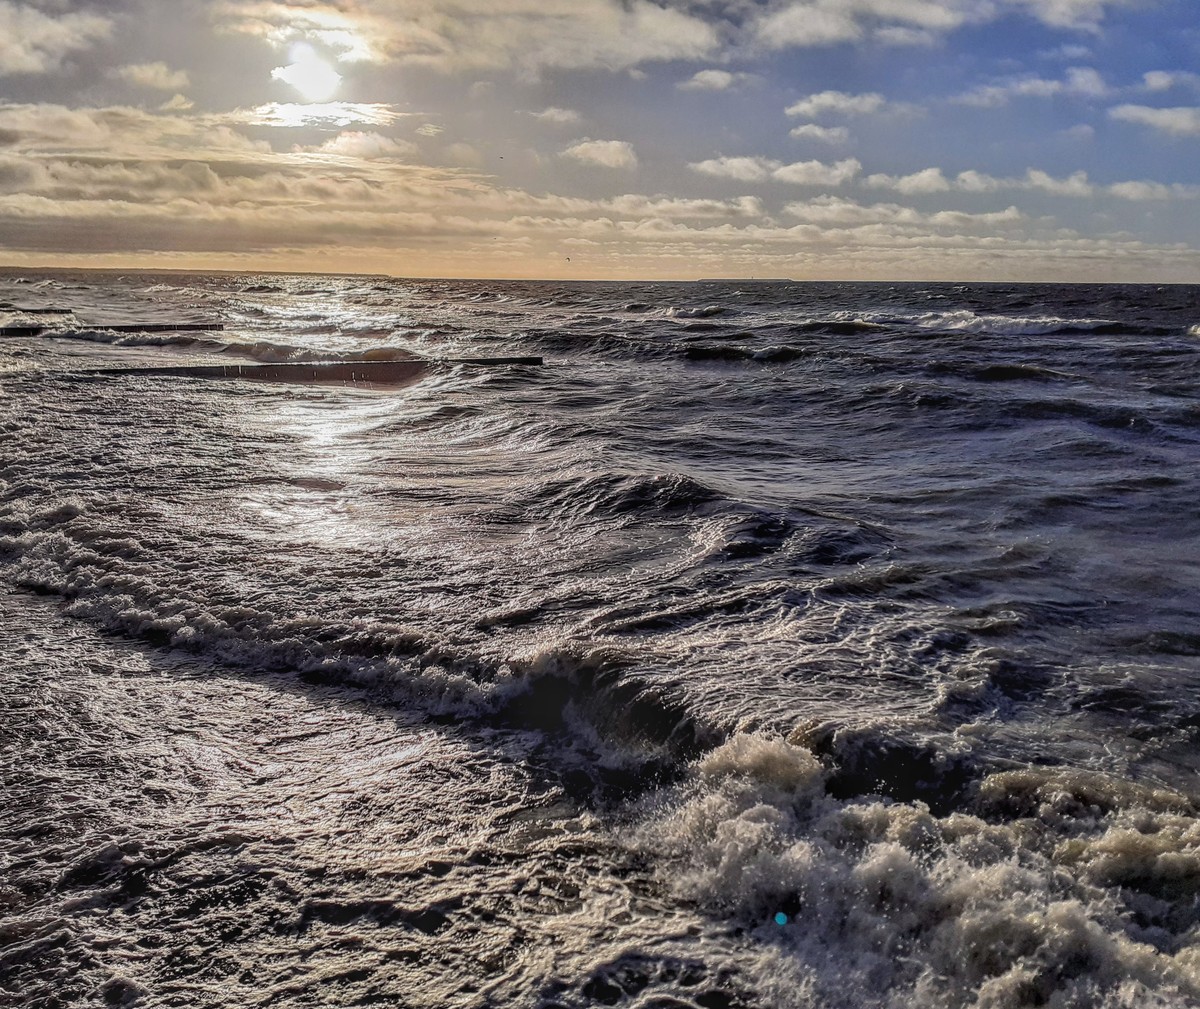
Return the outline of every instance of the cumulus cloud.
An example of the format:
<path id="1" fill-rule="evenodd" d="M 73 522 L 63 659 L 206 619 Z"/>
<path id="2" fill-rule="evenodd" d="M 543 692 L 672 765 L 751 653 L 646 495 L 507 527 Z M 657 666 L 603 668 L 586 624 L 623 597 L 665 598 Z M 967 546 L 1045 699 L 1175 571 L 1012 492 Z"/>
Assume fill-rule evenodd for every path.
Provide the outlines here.
<path id="1" fill-rule="evenodd" d="M 590 164 L 619 169 L 635 169 L 638 163 L 636 154 L 631 144 L 625 141 L 584 139 L 560 152 L 562 156 Z"/>
<path id="2" fill-rule="evenodd" d="M 1079 171 L 1065 178 L 1057 178 L 1041 170 L 1030 168 L 1022 178 L 999 178 L 973 170 L 963 171 L 950 180 L 940 168 L 932 167 L 906 176 L 892 176 L 884 174 L 872 174 L 862 181 L 869 188 L 889 189 L 909 195 L 924 194 L 954 190 L 972 193 L 988 193 L 1003 190 L 1039 191 L 1062 196 L 1086 197 L 1096 192 L 1085 171 Z"/>
<path id="3" fill-rule="evenodd" d="M 552 106 L 538 112 L 529 112 L 530 115 L 542 122 L 558 125 L 577 123 L 581 117 L 577 111 L 564 108 Z"/>
<path id="4" fill-rule="evenodd" d="M 1155 108 L 1131 104 L 1124 104 L 1108 110 L 1110 117 L 1119 121 L 1129 122 L 1148 126 L 1174 136 L 1200 136 L 1200 108 L 1190 107 Z"/>
<path id="5" fill-rule="evenodd" d="M 1187 71 L 1150 71 L 1143 74 L 1144 88 L 1152 92 L 1160 92 L 1170 90 L 1176 87 L 1195 87 L 1200 86 L 1200 74 Z"/>
<path id="6" fill-rule="evenodd" d="M 772 171 L 772 178 L 778 181 L 805 186 L 838 186 L 851 181 L 860 173 L 862 165 L 855 159 L 845 159 L 832 164 L 827 164 L 813 160 L 784 165 Z"/>
<path id="7" fill-rule="evenodd" d="M 886 188 L 908 195 L 949 191 L 951 185 L 940 168 L 932 167 L 906 176 L 897 177 L 880 174 L 874 174 L 864 179 L 864 185 L 873 188 Z"/>
<path id="8" fill-rule="evenodd" d="M 764 181 L 770 178 L 772 171 L 780 167 L 782 163 L 758 157 L 726 157 L 725 156 L 690 164 L 689 166 L 693 171 L 712 176 L 750 182 Z"/>
<path id="9" fill-rule="evenodd" d="M 814 160 L 785 164 L 775 160 L 758 157 L 721 157 L 689 164 L 690 169 L 701 174 L 747 182 L 760 182 L 770 180 L 805 186 L 839 186 L 853 180 L 861 171 L 861 163 L 855 159 L 846 159 L 830 164 Z"/>
<path id="10" fill-rule="evenodd" d="M 815 140 L 828 143 L 845 143 L 849 138 L 849 131 L 844 127 L 826 127 L 811 123 L 798 125 L 789 132 L 792 137 Z"/>
<path id="11" fill-rule="evenodd" d="M 961 26 L 971 13 L 972 4 L 945 0 L 797 0 L 765 14 L 755 21 L 754 33 L 758 42 L 768 48 L 811 47 L 858 41 L 872 32 L 886 44 L 911 44 L 916 39 L 928 39 L 931 32 L 946 32 Z"/>
<path id="12" fill-rule="evenodd" d="M 1058 27 L 1094 29 L 1104 18 L 1109 7 L 1131 6 L 1131 0 L 1009 0 L 1008 6 L 1023 10 L 1046 24 Z"/>
<path id="13" fill-rule="evenodd" d="M 977 107 L 1000 107 L 1008 104 L 1012 98 L 1041 98 L 1065 95 L 1080 97 L 1103 97 L 1109 90 L 1101 75 L 1094 68 L 1074 67 L 1068 69 L 1063 80 L 1046 79 L 1030 76 L 1010 79 L 996 84 L 980 87 L 958 97 L 956 101 L 961 104 Z"/>
<path id="14" fill-rule="evenodd" d="M 785 208 L 785 213 L 800 220 L 825 226 L 859 227 L 882 224 L 895 225 L 916 229 L 934 228 L 960 230 L 984 229 L 989 230 L 999 226 L 1015 224 L 1024 220 L 1024 216 L 1014 205 L 1003 210 L 973 214 L 957 211 L 940 211 L 926 213 L 896 204 L 881 204 L 865 205 L 839 197 L 823 196 L 809 201 L 790 203 Z"/>
<path id="15" fill-rule="evenodd" d="M 832 90 L 806 96 L 785 109 L 785 115 L 816 118 L 825 113 L 833 113 L 843 115 L 857 115 L 875 113 L 883 109 L 887 103 L 879 93 L 853 94 Z"/>
<path id="16" fill-rule="evenodd" d="M 115 76 L 133 85 L 153 89 L 168 91 L 176 91 L 189 86 L 189 77 L 185 71 L 171 69 L 165 62 L 159 61 L 151 63 L 132 64 L 119 67 L 115 71 Z"/>
<path id="17" fill-rule="evenodd" d="M 1127 200 L 1140 201 L 1195 197 L 1200 188 L 1176 184 L 1170 185 L 1149 181 L 1125 181 L 1104 186 L 1093 182 L 1085 171 L 1077 171 L 1065 177 L 1056 177 L 1042 170 L 1030 168 L 1022 177 L 997 177 L 974 170 L 963 171 L 950 179 L 940 168 L 932 167 L 906 176 L 872 174 L 863 179 L 863 185 L 869 188 L 888 189 L 908 195 L 926 194 L 950 191 L 979 194 L 1003 191 L 1028 191 L 1073 198 L 1089 198 L 1104 194 Z"/>
<path id="18" fill-rule="evenodd" d="M 34 7 L 6 0 L 0 0 L 0 76 L 18 74 L 38 74 L 56 70 L 68 54 L 90 48 L 93 44 L 110 36 L 113 26 L 109 19 L 97 15 L 81 13 L 57 13 L 51 16 Z"/>
<path id="19" fill-rule="evenodd" d="M 697 71 L 691 78 L 676 85 L 679 90 L 698 91 L 718 91 L 729 90 L 749 78 L 750 74 L 714 69 Z"/>

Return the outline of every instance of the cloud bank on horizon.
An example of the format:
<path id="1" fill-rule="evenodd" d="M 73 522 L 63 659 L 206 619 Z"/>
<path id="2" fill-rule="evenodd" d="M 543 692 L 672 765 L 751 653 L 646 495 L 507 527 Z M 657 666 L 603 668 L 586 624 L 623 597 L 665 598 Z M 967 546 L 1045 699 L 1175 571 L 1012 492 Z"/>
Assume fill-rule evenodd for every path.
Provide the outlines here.
<path id="1" fill-rule="evenodd" d="M 881 279 L 1200 281 L 1200 30 L 1192 0 L 195 0 L 170 6 L 148 0 L 0 0 L 0 262 L 7 264 L 386 272 L 398 275 L 655 278 L 713 276 Z"/>

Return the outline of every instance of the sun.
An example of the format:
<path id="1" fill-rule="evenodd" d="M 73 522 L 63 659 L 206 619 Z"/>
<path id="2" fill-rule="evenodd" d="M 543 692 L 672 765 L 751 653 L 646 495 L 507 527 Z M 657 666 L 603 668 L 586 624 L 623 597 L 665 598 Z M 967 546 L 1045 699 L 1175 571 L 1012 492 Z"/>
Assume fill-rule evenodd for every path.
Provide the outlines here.
<path id="1" fill-rule="evenodd" d="M 304 43 L 296 43 L 290 50 L 291 64 L 272 70 L 272 78 L 281 80 L 295 88 L 309 102 L 323 102 L 333 98 L 343 77 L 310 46 Z"/>

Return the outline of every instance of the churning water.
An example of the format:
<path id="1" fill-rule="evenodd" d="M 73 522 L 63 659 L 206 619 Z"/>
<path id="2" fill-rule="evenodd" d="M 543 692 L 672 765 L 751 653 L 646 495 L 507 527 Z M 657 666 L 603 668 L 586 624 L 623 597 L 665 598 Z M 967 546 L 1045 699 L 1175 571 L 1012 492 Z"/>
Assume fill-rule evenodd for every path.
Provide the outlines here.
<path id="1" fill-rule="evenodd" d="M 354 277 L 0 273 L 0 326 L 43 326 L 41 334 L 0 337 L 0 746 L 0 992 L 20 1005 L 517 1007 L 1198 1006 L 1200 996 L 1200 288 L 966 285 L 470 283 Z M 123 365 L 426 361 L 408 384 L 273 383 L 117 372 Z M 109 324 L 223 322 L 222 332 L 116 333 Z M 442 360 L 540 354 L 545 366 L 473 367 Z"/>

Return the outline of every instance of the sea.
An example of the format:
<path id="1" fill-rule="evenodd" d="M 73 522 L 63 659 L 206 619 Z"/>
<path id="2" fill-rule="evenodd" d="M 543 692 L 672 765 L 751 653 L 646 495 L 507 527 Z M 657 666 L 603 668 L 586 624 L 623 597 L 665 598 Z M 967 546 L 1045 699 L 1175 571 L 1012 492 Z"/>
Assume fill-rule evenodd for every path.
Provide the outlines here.
<path id="1" fill-rule="evenodd" d="M 0 277 L 0 1003 L 20 1006 L 736 1009 L 1198 1007 L 1200 1002 L 1200 286 L 903 283 L 426 281 L 367 276 L 5 271 Z"/>

